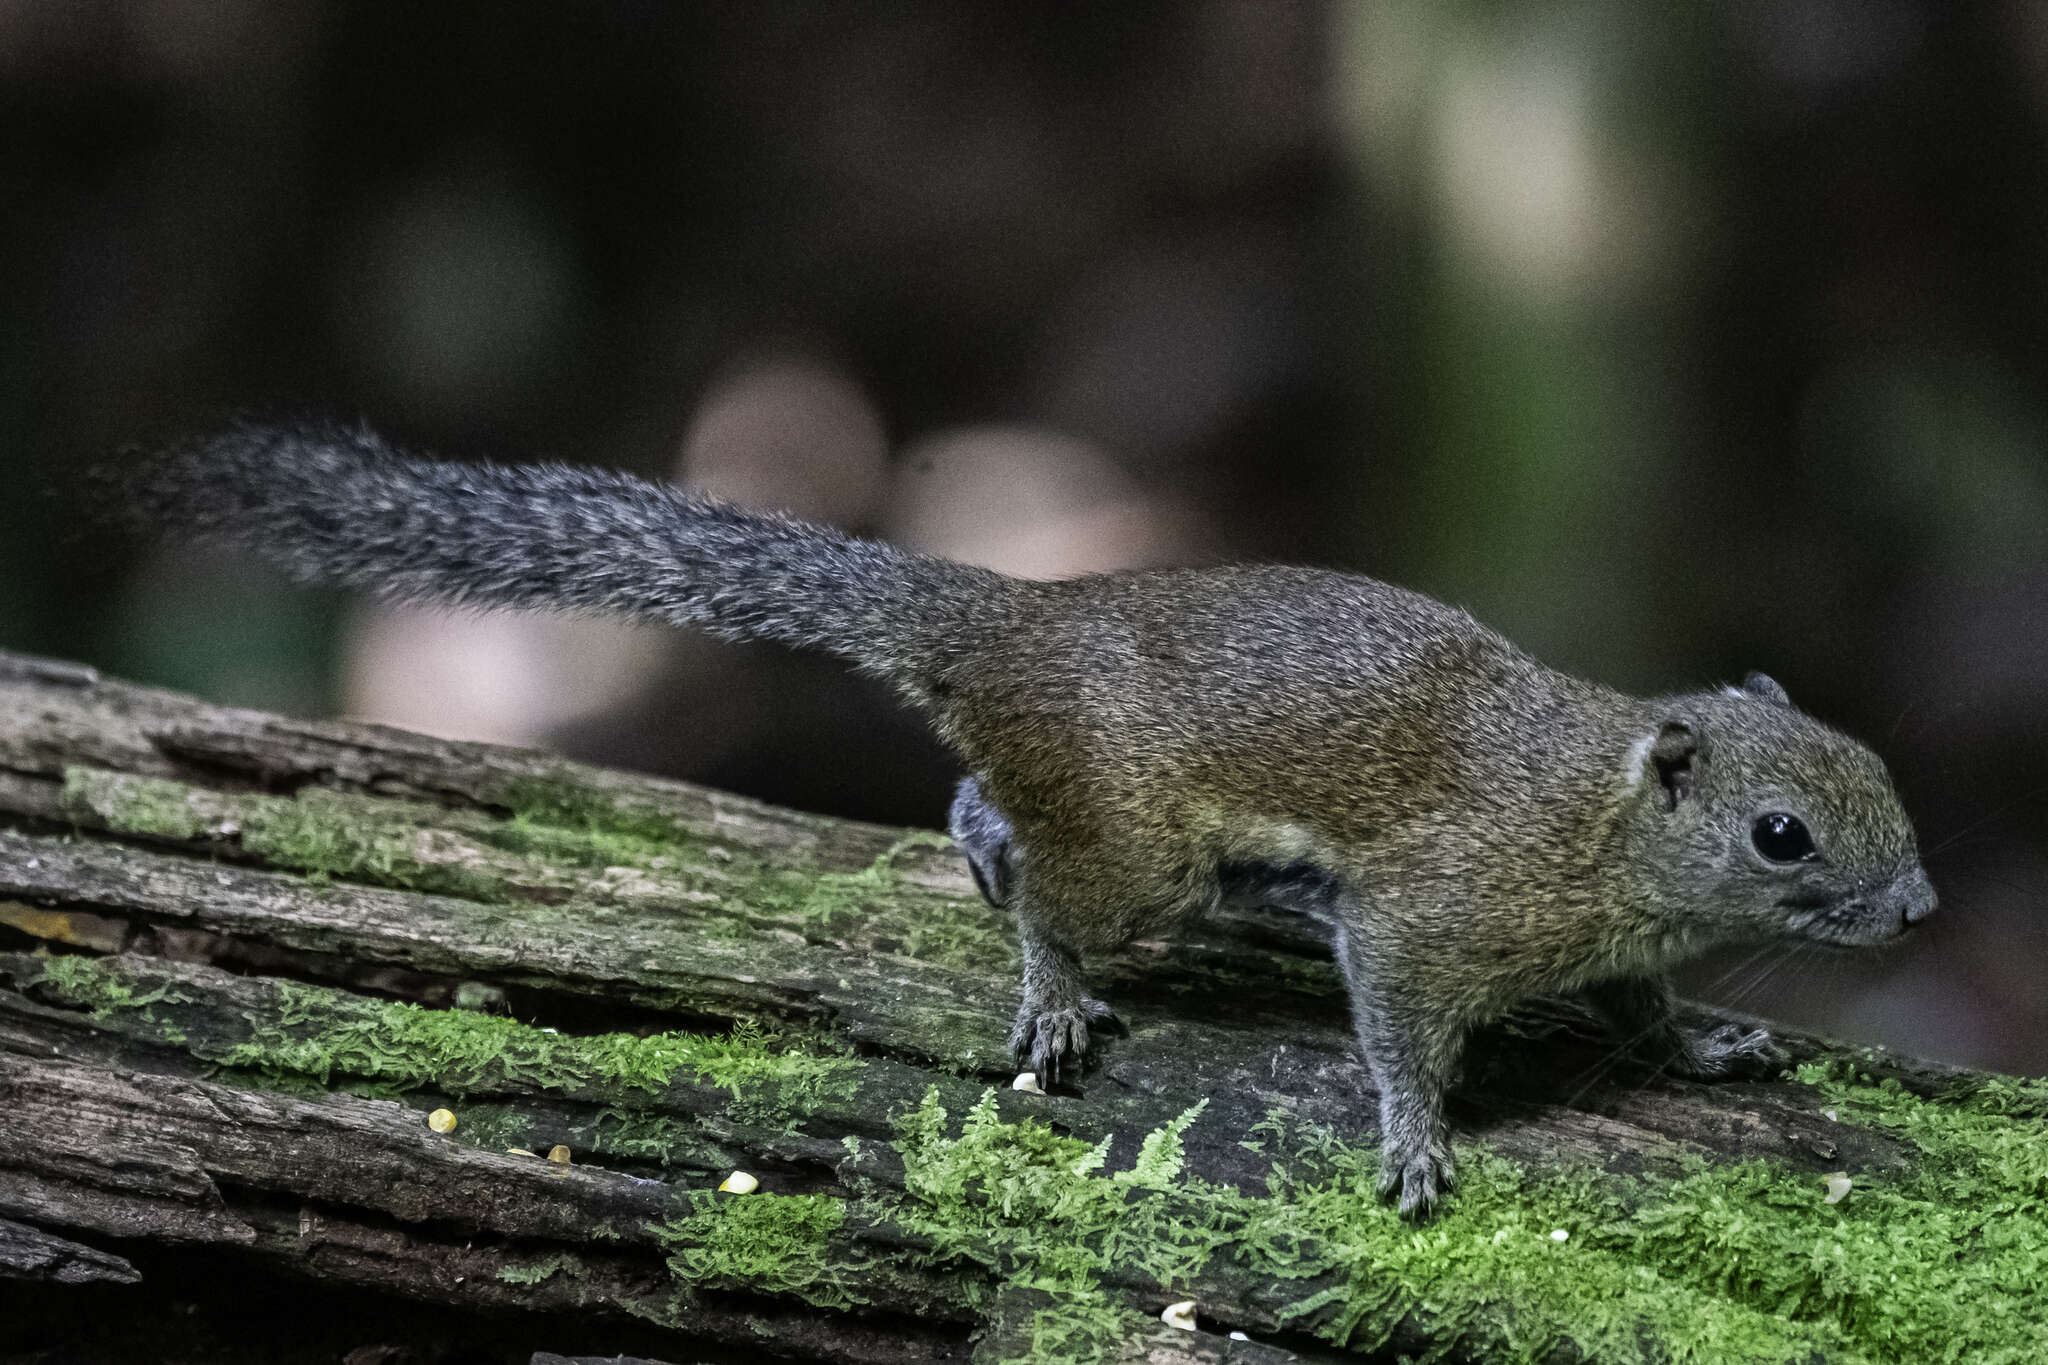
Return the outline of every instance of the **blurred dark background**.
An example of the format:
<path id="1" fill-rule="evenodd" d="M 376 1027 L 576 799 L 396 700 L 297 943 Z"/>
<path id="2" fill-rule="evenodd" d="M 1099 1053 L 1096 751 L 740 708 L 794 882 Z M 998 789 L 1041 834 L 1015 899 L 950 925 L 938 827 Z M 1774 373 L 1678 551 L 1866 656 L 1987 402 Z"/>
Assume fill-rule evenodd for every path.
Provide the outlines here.
<path id="1" fill-rule="evenodd" d="M 224 702 L 363 715 L 442 733 L 526 743 L 867 818 L 938 824 L 953 766 L 886 698 L 824 663 L 603 623 L 431 614 L 292 590 L 247 562 L 110 541 L 64 481 L 114 447 L 189 434 L 241 409 L 357 415 L 421 447 L 621 466 L 1026 574 L 1262 557 L 1359 569 L 1457 601 L 1555 665 L 1638 691 L 1687 688 L 1766 668 L 1806 707 L 1881 746 L 1918 818 L 1946 907 L 1923 938 L 1891 956 L 1707 963 L 1693 988 L 1807 1025 L 1960 1061 L 2047 1072 L 2048 641 L 2048 8 L 1883 0 L 1577 6 L 1221 0 L 1056 8 L 997 3 L 345 4 L 307 0 L 0 0 L 0 646 L 69 657 Z"/>

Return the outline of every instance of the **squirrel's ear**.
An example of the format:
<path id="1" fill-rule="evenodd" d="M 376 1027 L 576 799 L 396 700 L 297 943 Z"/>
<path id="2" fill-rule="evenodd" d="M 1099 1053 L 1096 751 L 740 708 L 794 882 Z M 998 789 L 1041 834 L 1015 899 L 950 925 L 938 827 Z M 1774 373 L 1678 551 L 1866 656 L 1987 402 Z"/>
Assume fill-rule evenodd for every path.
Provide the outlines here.
<path id="1" fill-rule="evenodd" d="M 1672 721 L 1664 724 L 1648 749 L 1647 762 L 1656 774 L 1665 796 L 1666 810 L 1675 810 L 1694 793 L 1697 762 L 1701 747 L 1694 729 L 1681 722 Z"/>
<path id="2" fill-rule="evenodd" d="M 1752 671 L 1745 678 L 1742 685 L 1742 690 L 1761 699 L 1783 706 L 1789 707 L 1791 703 L 1789 697 L 1784 688 L 1768 675 L 1758 671 Z"/>

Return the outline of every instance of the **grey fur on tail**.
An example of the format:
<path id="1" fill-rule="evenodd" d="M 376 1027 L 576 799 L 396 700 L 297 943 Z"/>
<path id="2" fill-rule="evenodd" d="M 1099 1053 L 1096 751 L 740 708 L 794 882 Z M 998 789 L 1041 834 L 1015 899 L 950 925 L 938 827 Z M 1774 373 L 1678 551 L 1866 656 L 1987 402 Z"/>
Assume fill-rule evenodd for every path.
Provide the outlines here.
<path id="1" fill-rule="evenodd" d="M 772 513 L 753 512 L 625 475 L 551 464 L 522 466 L 413 459 L 369 431 L 327 424 L 243 425 L 155 457 L 123 480 L 135 512 L 169 531 L 253 550 L 300 581 L 365 588 L 396 600 L 465 605 L 589 610 L 696 626 L 726 638 L 770 640 L 834 653 L 928 704 L 949 650 L 1000 616 L 1008 581 L 989 571 L 914 554 Z"/>

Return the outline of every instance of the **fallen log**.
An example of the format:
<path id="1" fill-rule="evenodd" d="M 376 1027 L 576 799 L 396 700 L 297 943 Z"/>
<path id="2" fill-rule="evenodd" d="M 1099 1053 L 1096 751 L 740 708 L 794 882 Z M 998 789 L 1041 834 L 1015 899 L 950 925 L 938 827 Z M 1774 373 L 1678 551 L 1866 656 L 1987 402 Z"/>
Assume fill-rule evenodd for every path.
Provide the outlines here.
<path id="1" fill-rule="evenodd" d="M 133 1283 L 141 1278 L 130 1264 L 121 1258 L 10 1220 L 0 1219 L 0 1277 L 22 1280 L 39 1280 L 64 1286 L 96 1282 Z"/>
<path id="2" fill-rule="evenodd" d="M 691 786 L 361 725 L 290 720 L 106 681 L 76 666 L 0 655 L 0 1285 L 0 1298 L 88 1279 L 121 1281 L 166 1246 L 483 1315 L 541 1315 L 603 1357 L 624 1341 L 803 1360 L 1323 1360 L 1361 1352 L 1478 1360 L 2038 1360 L 2048 1243 L 2048 1087 L 1794 1037 L 1782 1079 L 1715 1087 L 1659 1078 L 1624 1060 L 1565 1003 L 1529 1014 L 1477 1041 L 1453 1107 L 1466 1180 L 1435 1222 L 1412 1228 L 1376 1202 L 1372 1088 L 1353 1051 L 1336 974 L 1312 925 L 1277 913 L 1219 914 L 1174 943 L 1138 943 L 1099 974 L 1132 1027 L 1092 1072 L 1047 1096 L 1013 1091 L 1004 1038 L 1016 987 L 1012 926 L 981 902 L 943 837 L 796 814 Z M 1169 1305 L 1193 1300 L 1193 1331 L 1160 1320 Z M 759 1182 L 754 1194 L 719 1190 L 736 1170 Z"/>

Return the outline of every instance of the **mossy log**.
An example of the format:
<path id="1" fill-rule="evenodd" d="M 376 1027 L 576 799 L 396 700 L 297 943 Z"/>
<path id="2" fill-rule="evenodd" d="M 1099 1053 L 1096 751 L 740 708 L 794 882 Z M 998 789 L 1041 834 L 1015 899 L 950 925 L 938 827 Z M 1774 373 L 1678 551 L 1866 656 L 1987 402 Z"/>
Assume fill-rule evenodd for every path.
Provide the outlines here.
<path id="1" fill-rule="evenodd" d="M 1374 1199 L 1374 1103 L 1326 948 L 1311 925 L 1276 913 L 1223 914 L 1100 966 L 1096 979 L 1131 1025 L 1091 1072 L 1048 1096 L 1014 1091 L 1004 1039 L 1016 992 L 1013 927 L 980 901 L 945 838 L 798 814 L 690 786 L 361 725 L 290 720 L 106 681 L 75 666 L 0 655 L 0 1321 L 10 1276 L 123 1281 L 143 1251 L 169 1246 L 487 1314 L 545 1315 L 606 1356 L 627 1327 L 681 1360 L 710 1345 L 801 1360 L 1307 1360 L 1408 1355 L 1467 1360 L 2037 1361 L 2048 1329 L 2048 1087 L 1794 1037 L 1781 1079 L 1714 1087 L 1661 1078 L 1622 1058 L 1564 1002 L 1476 1039 L 1453 1109 L 1465 1181 L 1435 1221 L 1410 1227 Z M 1194 1332 L 1161 1322 L 1163 1308 L 1194 1300 Z M 734 1170 L 757 1178 L 758 1193 L 719 1192 Z"/>

